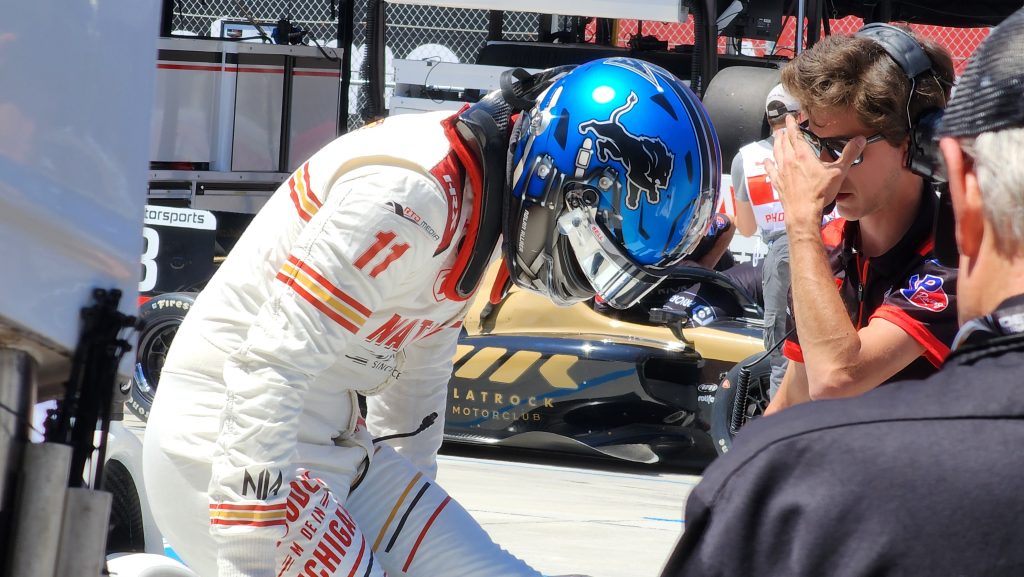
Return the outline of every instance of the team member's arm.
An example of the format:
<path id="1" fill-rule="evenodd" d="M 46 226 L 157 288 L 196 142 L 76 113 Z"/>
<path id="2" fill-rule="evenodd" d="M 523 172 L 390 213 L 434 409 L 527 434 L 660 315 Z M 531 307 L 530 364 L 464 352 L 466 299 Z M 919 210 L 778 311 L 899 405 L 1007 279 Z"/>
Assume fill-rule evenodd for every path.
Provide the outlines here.
<path id="1" fill-rule="evenodd" d="M 758 231 L 746 184 L 746 180 L 743 169 L 742 155 L 738 152 L 733 159 L 731 169 L 731 179 L 734 192 L 736 217 L 735 224 L 738 231 L 745 236 L 752 236 Z"/>
<path id="2" fill-rule="evenodd" d="M 432 477 L 436 477 L 436 454 L 441 445 L 444 426 L 448 382 L 451 377 L 454 356 L 462 322 L 453 322 L 407 347 L 405 363 L 395 383 L 381 393 L 367 398 L 367 424 L 373 437 L 415 432 L 426 416 L 435 411 L 437 418 L 429 427 L 415 435 L 398 438 L 388 441 L 401 454 Z"/>
<path id="3" fill-rule="evenodd" d="M 876 387 L 910 364 L 926 350 L 921 343 L 898 326 L 884 320 L 872 320 L 869 325 L 856 332 L 861 345 L 856 356 L 845 357 L 831 354 L 826 350 L 819 361 L 800 362 L 791 358 L 782 384 L 766 410 L 766 414 L 771 414 L 790 406 L 811 400 L 856 396 Z M 831 372 L 819 371 L 823 374 L 813 384 L 809 379 L 808 367 L 828 368 Z M 838 363 L 849 357 L 865 360 L 853 361 L 853 365 L 844 366 Z M 828 366 L 831 361 L 836 366 Z"/>
<path id="4" fill-rule="evenodd" d="M 297 240 L 280 259 L 280 264 L 270 283 L 268 300 L 263 304 L 241 347 L 230 355 L 224 369 L 226 395 L 209 489 L 211 532 L 218 542 L 219 577 L 276 577 L 275 543 L 284 535 L 285 505 L 289 484 L 295 473 L 292 462 L 301 430 L 300 418 L 310 383 L 337 360 L 364 323 L 398 285 L 431 258 L 432 247 L 410 250 L 377 274 L 367 266 L 360 266 L 362 256 L 379 249 L 380 231 L 400 233 L 411 225 L 382 204 L 410 189 L 432 186 L 427 179 L 402 171 L 399 180 L 379 174 L 335 185 L 322 207 L 304 196 L 314 192 L 297 185 L 296 208 L 302 220 L 294 214 L 260 215 L 246 234 L 266 233 L 268 243 L 276 242 L 273 235 L 288 227 L 302 227 Z"/>
<path id="5" fill-rule="evenodd" d="M 924 351 L 924 347 L 898 326 L 887 320 L 876 317 L 858 331 L 851 322 L 836 288 L 817 226 L 804 229 L 795 225 L 789 232 L 793 300 L 809 396 L 813 399 L 853 396 L 874 388 L 908 365 Z"/>
<path id="6" fill-rule="evenodd" d="M 876 387 L 911 362 L 924 351 L 924 347 L 899 327 L 883 319 L 875 319 L 858 331 L 850 320 L 835 284 L 820 231 L 823 208 L 835 198 L 838 189 L 853 161 L 862 151 L 865 139 L 861 137 L 851 140 L 838 161 L 823 164 L 802 137 L 794 119 L 787 119 L 787 129 L 775 137 L 775 159 L 784 169 L 781 173 L 774 162 L 766 161 L 766 168 L 783 201 L 790 246 L 793 312 L 800 338 L 801 354 L 805 369 L 809 396 L 813 399 L 856 395 Z"/>
<path id="7" fill-rule="evenodd" d="M 765 411 L 765 415 L 769 415 L 791 406 L 811 400 L 810 393 L 808 387 L 806 371 L 803 363 L 790 359 L 780 386 Z"/>

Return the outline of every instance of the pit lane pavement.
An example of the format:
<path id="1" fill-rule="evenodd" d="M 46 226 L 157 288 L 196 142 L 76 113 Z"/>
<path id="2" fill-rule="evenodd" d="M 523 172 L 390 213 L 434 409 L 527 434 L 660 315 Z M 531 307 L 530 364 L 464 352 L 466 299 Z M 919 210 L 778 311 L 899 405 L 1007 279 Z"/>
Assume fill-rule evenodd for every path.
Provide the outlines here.
<path id="1" fill-rule="evenodd" d="M 652 470 L 648 467 L 615 465 L 560 457 L 524 460 L 521 455 L 496 460 L 494 451 L 453 449 L 446 445 L 438 460 L 438 482 L 473 515 L 498 543 L 546 575 L 581 574 L 593 577 L 656 577 L 684 527 L 683 508 L 686 498 L 701 477 L 672 471 Z"/>
<path id="2" fill-rule="evenodd" d="M 547 576 L 579 574 L 591 577 L 656 577 L 684 527 L 683 510 L 686 498 L 701 477 L 670 469 L 553 454 L 445 444 L 438 458 L 438 482 L 484 527 L 496 542 Z M 123 422 L 141 439 L 145 425 L 129 414 Z M 40 430 L 44 406 L 36 414 Z"/>

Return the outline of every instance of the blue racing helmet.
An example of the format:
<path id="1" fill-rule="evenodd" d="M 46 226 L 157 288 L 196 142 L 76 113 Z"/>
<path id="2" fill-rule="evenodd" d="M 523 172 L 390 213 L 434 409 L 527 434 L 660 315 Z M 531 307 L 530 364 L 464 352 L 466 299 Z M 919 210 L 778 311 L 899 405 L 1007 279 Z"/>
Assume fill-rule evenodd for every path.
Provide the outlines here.
<path id="1" fill-rule="evenodd" d="M 544 294 L 559 304 L 570 304 L 596 295 L 615 308 L 629 308 L 664 279 L 670 268 L 691 253 L 708 229 L 717 200 L 722 164 L 716 135 L 701 102 L 679 79 L 660 67 L 638 59 L 616 57 L 586 63 L 555 79 L 539 98 L 533 108 L 521 114 L 513 130 L 510 146 L 509 191 L 504 224 L 504 251 L 511 278 L 518 286 Z"/>

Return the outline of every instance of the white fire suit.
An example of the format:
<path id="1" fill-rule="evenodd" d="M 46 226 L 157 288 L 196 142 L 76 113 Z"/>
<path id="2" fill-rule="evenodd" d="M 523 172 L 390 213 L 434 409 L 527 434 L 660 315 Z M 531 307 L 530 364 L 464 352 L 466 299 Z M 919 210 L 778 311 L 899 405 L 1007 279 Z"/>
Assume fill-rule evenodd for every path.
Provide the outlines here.
<path id="1" fill-rule="evenodd" d="M 450 126 L 450 112 L 397 116 L 337 139 L 301 166 L 260 211 L 186 317 L 175 338 L 162 373 L 145 440 L 144 476 L 157 524 L 175 551 L 203 577 L 391 576 L 539 576 L 537 572 L 495 545 L 481 528 L 433 482 L 435 455 L 441 443 L 447 382 L 467 301 L 445 297 L 445 282 L 466 231 L 480 169 Z M 405 459 L 371 437 L 415 431 L 429 413 L 438 413 L 437 421 L 414 436 L 389 441 Z M 356 392 L 369 395 L 367 423 L 359 415 Z"/>

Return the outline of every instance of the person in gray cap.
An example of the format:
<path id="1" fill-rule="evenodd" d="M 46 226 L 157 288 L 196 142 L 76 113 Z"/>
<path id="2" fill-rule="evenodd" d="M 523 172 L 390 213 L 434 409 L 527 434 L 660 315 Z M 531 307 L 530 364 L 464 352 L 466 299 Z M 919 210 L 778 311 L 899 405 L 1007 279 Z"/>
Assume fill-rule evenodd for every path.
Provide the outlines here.
<path id="1" fill-rule="evenodd" d="M 808 403 L 751 423 L 730 452 L 714 462 L 690 496 L 686 508 L 686 529 L 662 576 L 977 575 L 1024 576 L 1024 494 L 1019 490 L 1024 463 L 1024 381 L 1020 375 L 1024 362 L 1024 162 L 1024 8 L 996 27 L 975 53 L 937 130 L 947 173 L 954 224 L 938 219 L 936 237 L 947 238 L 953 225 L 959 253 L 959 333 L 941 370 L 927 379 L 890 384 L 854 398 Z M 938 245 L 935 255 L 943 260 L 956 256 Z"/>
<path id="2" fill-rule="evenodd" d="M 789 253 L 782 202 L 777 191 L 772 185 L 764 167 L 764 161 L 771 158 L 773 153 L 774 132 L 785 126 L 787 116 L 800 117 L 800 103 L 786 92 L 782 84 L 778 84 L 768 94 L 765 105 L 765 115 L 773 135 L 740 148 L 732 161 L 731 178 L 735 193 L 736 207 L 735 228 L 746 237 L 758 233 L 768 248 L 762 267 L 762 287 L 764 314 L 764 347 L 770 351 L 771 379 L 770 394 L 774 395 L 781 382 L 787 366 L 787 360 L 777 346 L 784 338 L 786 331 L 788 296 L 790 288 Z"/>

